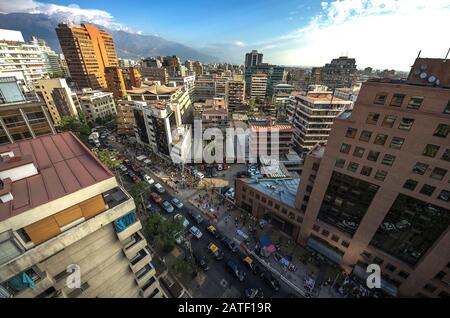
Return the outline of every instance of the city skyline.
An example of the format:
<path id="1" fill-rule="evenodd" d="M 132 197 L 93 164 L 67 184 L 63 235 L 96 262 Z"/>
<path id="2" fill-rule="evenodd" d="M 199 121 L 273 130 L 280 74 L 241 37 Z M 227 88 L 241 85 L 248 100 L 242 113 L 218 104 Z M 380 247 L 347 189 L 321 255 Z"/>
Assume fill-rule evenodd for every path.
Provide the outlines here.
<path id="1" fill-rule="evenodd" d="M 309 66 L 321 66 L 336 56 L 345 55 L 356 58 L 359 70 L 369 66 L 380 69 L 392 69 L 407 71 L 410 66 L 408 61 L 413 60 L 422 49 L 422 56 L 431 56 L 444 57 L 448 49 L 447 45 L 432 41 L 432 37 L 427 36 L 429 29 L 416 21 L 429 21 L 432 17 L 435 30 L 447 29 L 450 23 L 445 17 L 450 11 L 450 0 L 439 0 L 425 6 L 419 1 L 392 0 L 338 1 L 284 1 L 282 8 L 275 8 L 273 3 L 266 1 L 240 3 L 235 1 L 205 5 L 205 1 L 197 1 L 179 10 L 170 10 L 170 20 L 168 16 L 169 4 L 128 2 L 126 6 L 117 2 L 98 1 L 95 5 L 83 0 L 79 1 L 55 0 L 46 1 L 20 0 L 13 3 L 9 1 L 0 1 L 0 12 L 5 13 L 19 12 L 42 13 L 61 20 L 78 22 L 83 21 L 94 23 L 109 29 L 119 29 L 135 33 L 156 35 L 188 45 L 206 54 L 216 56 L 224 62 L 243 63 L 244 54 L 252 49 L 256 49 L 264 53 L 266 62 L 282 65 Z M 400 25 L 408 25 L 408 33 L 402 28 L 393 27 Z M 257 22 L 264 21 L 264 28 Z M 188 19 L 195 16 L 202 19 Z M 146 13 L 151 12 L 150 20 Z M 138 6 L 141 10 L 132 10 Z M 402 37 L 400 47 L 398 41 Z"/>

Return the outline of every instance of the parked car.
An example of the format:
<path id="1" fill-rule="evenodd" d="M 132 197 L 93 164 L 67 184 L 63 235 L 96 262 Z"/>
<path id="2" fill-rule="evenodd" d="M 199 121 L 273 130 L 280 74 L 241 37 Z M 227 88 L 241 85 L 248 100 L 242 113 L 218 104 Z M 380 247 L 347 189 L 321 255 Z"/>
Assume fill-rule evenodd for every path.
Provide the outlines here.
<path id="1" fill-rule="evenodd" d="M 154 185 L 154 186 L 157 192 L 161 194 L 165 193 L 165 189 L 161 184 L 157 183 L 155 184 Z"/>
<path id="2" fill-rule="evenodd" d="M 209 252 L 217 259 L 215 260 L 219 260 L 219 261 L 223 259 L 223 251 L 213 243 L 210 243 L 208 247 Z"/>
<path id="3" fill-rule="evenodd" d="M 179 199 L 175 198 L 174 197 L 171 201 L 171 202 L 175 207 L 179 209 L 183 208 L 184 205 L 183 204 Z"/>
<path id="4" fill-rule="evenodd" d="M 168 213 L 172 213 L 174 212 L 174 208 L 168 201 L 164 201 L 162 204 L 163 209 Z"/>
<path id="5" fill-rule="evenodd" d="M 180 214 L 176 214 L 174 217 L 174 220 L 179 220 L 185 229 L 186 228 L 188 227 L 190 223 L 189 222 L 184 216 Z"/>
<path id="6" fill-rule="evenodd" d="M 193 234 L 193 236 L 197 238 L 198 239 L 200 239 L 201 238 L 203 234 L 202 233 L 197 227 L 193 226 L 192 226 L 189 231 Z"/>
<path id="7" fill-rule="evenodd" d="M 125 165 L 121 164 L 120 163 L 119 168 L 122 172 L 127 172 L 128 169 L 127 169 Z"/>
<path id="8" fill-rule="evenodd" d="M 261 268 L 250 256 L 246 256 L 246 257 L 242 259 L 242 260 L 246 267 L 247 267 L 256 275 L 260 276 L 262 273 L 263 272 Z"/>
<path id="9" fill-rule="evenodd" d="M 246 274 L 239 266 L 238 264 L 231 260 L 228 260 L 226 264 L 226 268 L 232 273 L 235 278 L 236 278 L 241 282 L 243 282 L 245 280 Z"/>
<path id="10" fill-rule="evenodd" d="M 203 173 L 199 172 L 198 171 L 195 175 L 196 178 L 200 180 L 202 180 L 205 176 Z"/>
<path id="11" fill-rule="evenodd" d="M 143 177 L 146 182 L 151 185 L 155 182 L 151 177 L 146 174 L 144 174 Z"/>
<path id="12" fill-rule="evenodd" d="M 238 246 L 237 245 L 232 239 L 225 237 L 224 237 L 222 241 L 223 245 L 229 249 L 232 253 L 234 253 L 238 250 Z"/>
<path id="13" fill-rule="evenodd" d="M 155 192 L 151 192 L 150 195 L 154 202 L 158 204 L 162 202 L 162 197 L 158 194 Z"/>
<path id="14" fill-rule="evenodd" d="M 198 213 L 191 210 L 189 210 L 188 213 L 189 217 L 199 225 L 204 221 L 203 217 Z"/>
<path id="15" fill-rule="evenodd" d="M 263 272 L 261 276 L 262 280 L 270 287 L 275 291 L 279 291 L 280 287 L 280 283 L 274 278 L 272 274 L 267 272 Z"/>
<path id="16" fill-rule="evenodd" d="M 264 298 L 264 296 L 263 292 L 261 288 L 247 288 L 249 289 L 245 289 L 245 294 L 246 298 Z"/>
<path id="17" fill-rule="evenodd" d="M 208 261 L 206 257 L 202 254 L 199 252 L 194 252 L 193 255 L 195 261 L 197 265 L 205 271 L 208 271 L 209 269 Z"/>

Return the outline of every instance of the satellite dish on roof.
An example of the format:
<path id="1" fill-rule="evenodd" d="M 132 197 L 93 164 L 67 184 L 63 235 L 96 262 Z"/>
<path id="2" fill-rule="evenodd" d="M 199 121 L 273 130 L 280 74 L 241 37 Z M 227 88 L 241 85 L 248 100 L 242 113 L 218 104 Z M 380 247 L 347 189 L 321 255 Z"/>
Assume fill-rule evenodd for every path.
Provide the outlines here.
<path id="1" fill-rule="evenodd" d="M 427 73 L 423 72 L 420 74 L 420 77 L 421 79 L 425 79 L 427 77 Z"/>
<path id="2" fill-rule="evenodd" d="M 436 81 L 438 79 L 434 76 L 430 76 L 428 79 L 429 82 L 432 83 Z"/>
<path id="3" fill-rule="evenodd" d="M 420 70 L 415 70 L 414 74 L 415 72 L 415 75 L 419 75 L 420 74 Z"/>
<path id="4" fill-rule="evenodd" d="M 428 67 L 428 66 L 424 64 L 425 65 L 421 65 L 420 69 L 422 70 L 426 70 Z"/>

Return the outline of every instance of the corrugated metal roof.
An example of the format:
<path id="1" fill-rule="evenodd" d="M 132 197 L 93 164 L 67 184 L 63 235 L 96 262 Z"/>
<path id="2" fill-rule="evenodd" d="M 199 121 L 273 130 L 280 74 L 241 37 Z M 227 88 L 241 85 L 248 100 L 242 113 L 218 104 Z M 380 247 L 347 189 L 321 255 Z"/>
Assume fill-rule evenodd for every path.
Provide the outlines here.
<path id="1" fill-rule="evenodd" d="M 12 183 L 11 192 L 14 198 L 11 202 L 0 203 L 0 221 L 19 214 L 36 207 L 107 179 L 115 176 L 95 157 L 95 155 L 86 147 L 70 132 L 40 137 L 34 139 L 26 140 L 13 144 L 0 146 L 0 153 L 12 151 L 15 156 L 32 156 L 33 162 L 38 170 L 38 174 Z"/>

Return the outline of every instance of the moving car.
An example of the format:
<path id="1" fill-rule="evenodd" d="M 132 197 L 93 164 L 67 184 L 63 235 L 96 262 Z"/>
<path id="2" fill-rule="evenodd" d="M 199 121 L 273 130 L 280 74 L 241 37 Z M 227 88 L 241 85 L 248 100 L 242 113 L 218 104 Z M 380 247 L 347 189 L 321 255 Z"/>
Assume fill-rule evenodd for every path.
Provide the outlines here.
<path id="1" fill-rule="evenodd" d="M 177 214 L 174 216 L 174 220 L 179 220 L 182 224 L 184 228 L 187 228 L 188 227 L 190 223 L 189 222 L 184 216 L 180 214 Z"/>
<path id="2" fill-rule="evenodd" d="M 249 289 L 245 289 L 245 294 L 246 298 L 264 298 L 264 296 L 263 292 L 261 288 L 247 288 Z"/>
<path id="3" fill-rule="evenodd" d="M 232 239 L 225 237 L 224 237 L 222 241 L 222 242 L 225 246 L 226 247 L 233 253 L 235 253 L 238 249 L 237 245 Z"/>
<path id="4" fill-rule="evenodd" d="M 188 213 L 189 217 L 199 225 L 204 221 L 203 217 L 198 213 L 191 210 L 189 210 Z"/>
<path id="5" fill-rule="evenodd" d="M 145 173 L 143 177 L 146 182 L 151 185 L 155 182 L 151 177 L 146 174 Z"/>
<path id="6" fill-rule="evenodd" d="M 253 273 L 257 275 L 261 275 L 262 271 L 261 267 L 249 256 L 244 257 L 242 260 L 246 267 L 248 267 Z"/>
<path id="7" fill-rule="evenodd" d="M 211 225 L 209 225 L 206 227 L 206 231 L 215 238 L 219 240 L 223 237 L 221 235 L 218 231 L 215 226 Z"/>
<path id="8" fill-rule="evenodd" d="M 171 201 L 171 202 L 176 208 L 180 209 L 184 206 L 182 202 L 178 199 L 177 198 L 173 198 Z"/>
<path id="9" fill-rule="evenodd" d="M 160 195 L 159 195 L 155 192 L 151 192 L 150 195 L 155 203 L 159 203 L 158 204 L 162 202 L 162 199 Z"/>
<path id="10" fill-rule="evenodd" d="M 209 269 L 209 267 L 207 259 L 204 255 L 199 252 L 194 252 L 193 255 L 195 261 L 197 265 L 205 271 L 208 271 Z"/>
<path id="11" fill-rule="evenodd" d="M 168 201 L 164 201 L 162 204 L 163 209 L 168 213 L 172 213 L 174 212 L 174 208 Z"/>
<path id="12" fill-rule="evenodd" d="M 226 266 L 227 270 L 231 272 L 231 274 L 241 282 L 242 282 L 245 280 L 246 274 L 238 265 L 238 264 L 231 260 L 228 260 L 226 264 Z"/>
<path id="13" fill-rule="evenodd" d="M 202 233 L 197 227 L 193 226 L 192 226 L 189 231 L 194 235 L 197 239 L 200 239 L 201 238 L 203 234 Z"/>
<path id="14" fill-rule="evenodd" d="M 219 260 L 219 261 L 223 259 L 223 251 L 213 243 L 210 243 L 208 247 L 208 249 L 212 255 L 217 259 L 215 260 Z"/>
<path id="15" fill-rule="evenodd" d="M 158 193 L 162 194 L 165 193 L 165 189 L 161 184 L 157 183 L 155 184 L 154 185 L 154 186 Z"/>
<path id="16" fill-rule="evenodd" d="M 267 272 L 263 272 L 261 276 L 262 280 L 270 287 L 275 291 L 279 291 L 280 287 L 280 283 L 274 278 L 272 274 Z"/>

